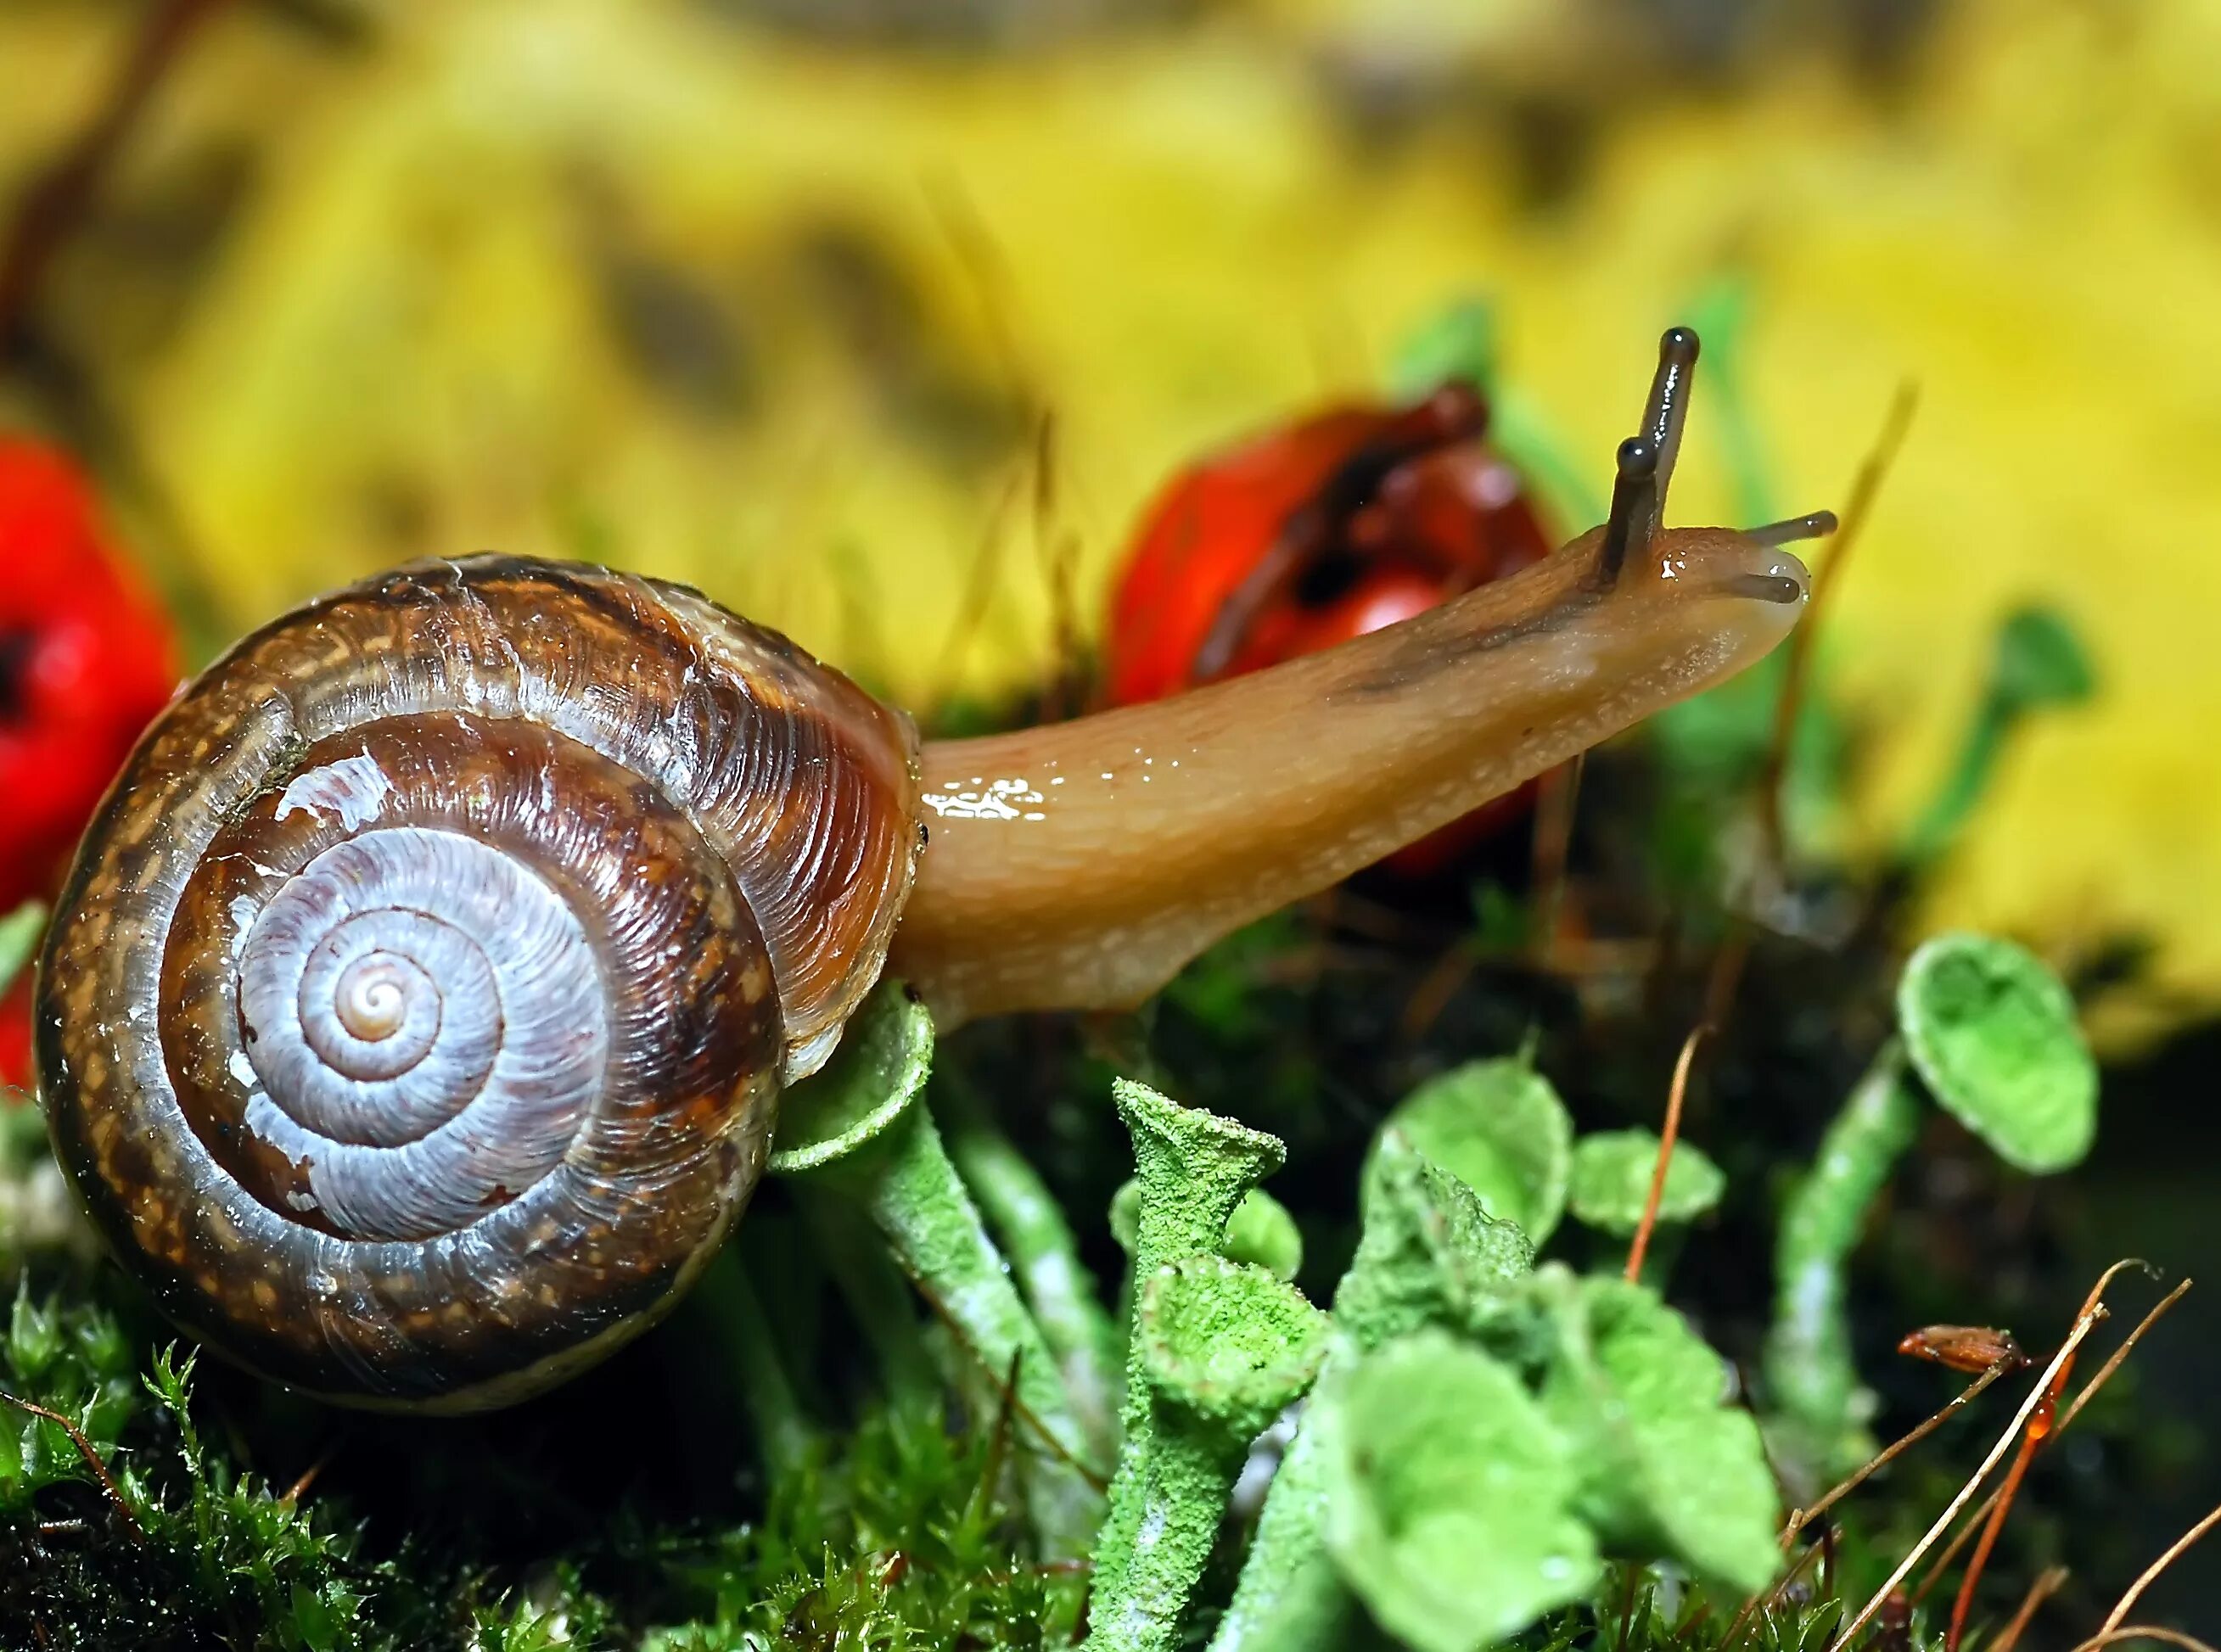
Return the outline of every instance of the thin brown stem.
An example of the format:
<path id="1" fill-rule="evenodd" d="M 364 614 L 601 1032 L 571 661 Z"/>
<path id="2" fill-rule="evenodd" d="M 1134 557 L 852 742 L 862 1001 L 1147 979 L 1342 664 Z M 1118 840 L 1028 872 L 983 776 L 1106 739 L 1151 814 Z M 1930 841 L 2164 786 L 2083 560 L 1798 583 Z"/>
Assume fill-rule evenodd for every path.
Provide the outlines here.
<path id="1" fill-rule="evenodd" d="M 2038 1576 L 2030 1587 L 2023 1600 L 1996 1639 L 1984 1652 L 2011 1652 L 2039 1608 L 2070 1577 L 2068 1568 L 2055 1565 Z"/>
<path id="2" fill-rule="evenodd" d="M 2114 1606 L 2101 1626 L 2101 1634 L 2109 1633 L 2118 1629 L 2139 1598 L 2180 1555 L 2221 1522 L 2221 1506 L 2218 1506 L 2193 1525 L 2142 1574 Z"/>
<path id="3" fill-rule="evenodd" d="M 337 1455 L 345 1440 L 334 1441 L 303 1472 L 284 1493 L 280 1500 L 290 1505 L 297 1505 L 308 1492 Z"/>
<path id="4" fill-rule="evenodd" d="M 2186 1278 L 2151 1309 L 2100 1367 L 2083 1389 L 2080 1390 L 2060 1419 L 2057 1432 L 2070 1425 L 2092 1398 L 2108 1382 L 2145 1333 L 2192 1288 L 2193 1280 Z"/>
<path id="5" fill-rule="evenodd" d="M 1050 1455 L 1064 1462 L 1095 1492 L 1108 1492 L 1108 1478 L 1079 1458 L 1017 1394 L 1014 1380 L 1006 1382 L 1003 1374 L 992 1366 L 942 1298 L 921 1280 L 912 1280 L 911 1283 L 930 1311 L 948 1330 L 967 1357 L 998 1392 L 998 1402 L 1045 1445 Z"/>
<path id="6" fill-rule="evenodd" d="M 227 0 L 157 0 L 147 9 L 103 95 L 88 120 L 55 164 L 25 191 L 0 253 L 0 347 L 11 343 L 51 264 L 93 206 L 116 159 L 146 114 L 156 91 L 199 28 L 222 9 Z"/>
<path id="7" fill-rule="evenodd" d="M 1730 910 L 1726 915 L 1725 930 L 1708 974 L 1703 1007 L 1704 1020 L 1717 1028 L 1725 1029 L 1754 940 L 1753 922 L 1740 910 Z"/>
<path id="8" fill-rule="evenodd" d="M 1764 1592 L 1762 1597 L 1763 1609 L 1769 1610 L 1781 1602 L 1790 1586 L 1817 1561 L 1824 1557 L 1828 1543 L 1824 1540 L 1811 1543 L 1784 1573 L 1770 1591 Z"/>
<path id="9" fill-rule="evenodd" d="M 1999 1491 L 1993 1511 L 1985 1524 L 1954 1603 L 1945 1641 L 1946 1652 L 1958 1652 L 1978 1586 L 2035 1452 L 2050 1432 L 2055 1412 L 2057 1390 L 2071 1367 L 2071 1361 L 2061 1366 L 2046 1388 L 2043 1403 L 2031 1413 L 2019 1446 Z"/>
<path id="10" fill-rule="evenodd" d="M 1000 582 L 1004 550 L 1010 515 L 1020 494 L 1023 480 L 1015 475 L 1007 480 L 992 502 L 933 677 L 935 710 L 957 696 L 970 647 L 983 626 Z"/>
<path id="11" fill-rule="evenodd" d="M 2030 1461 L 2044 1442 L 2057 1432 L 2058 1400 L 2073 1368 L 2073 1359 L 2057 1360 L 2042 1387 L 2042 1400 L 2030 1417 L 2020 1448 L 2006 1478 L 1993 1499 L 1995 1506 L 1986 1524 L 1955 1599 L 1946 1639 L 1946 1652 L 1957 1652 L 1976 1588 Z M 2112 1265 L 2086 1297 L 2085 1313 L 2097 1310 L 2103 1292 L 2119 1272 L 2130 1266 L 2148 1266 L 2130 1258 Z"/>
<path id="12" fill-rule="evenodd" d="M 11 1393 L 0 1391 L 0 1403 L 9 1404 L 64 1430 L 135 1540 L 144 1542 L 147 1536 L 130 1509 L 103 1461 L 78 1425 L 63 1413 Z"/>
<path id="13" fill-rule="evenodd" d="M 1782 1574 L 1771 1587 L 1760 1590 L 1746 1599 L 1725 1629 L 1718 1643 L 1718 1652 L 1734 1652 L 1745 1625 L 1761 1606 L 1770 1610 L 1787 1589 L 1821 1554 L 1821 1545 L 1817 1542 L 1808 1547 Z"/>
<path id="14" fill-rule="evenodd" d="M 1461 936 L 1442 952 L 1410 993 L 1399 1019 L 1399 1030 L 1407 1042 L 1417 1042 L 1430 1029 L 1474 972 L 1480 959 L 1469 936 Z"/>
<path id="15" fill-rule="evenodd" d="M 2140 1639 L 2155 1640 L 2183 1649 L 2185 1652 L 2217 1652 L 2215 1648 L 2186 1633 L 2162 1626 L 2139 1625 L 2117 1628 L 2091 1637 L 2073 1649 L 2071 1652 L 2099 1652 L 2105 1647 L 2124 1641 Z"/>
<path id="16" fill-rule="evenodd" d="M 1918 402 L 1917 385 L 1907 380 L 1898 391 L 1874 447 L 1863 460 L 1842 512 L 1834 548 L 1814 573 L 1810 606 L 1805 623 L 1788 641 L 1774 729 L 1759 791 L 1767 861 L 1778 873 L 1786 867 L 1786 850 L 1782 796 L 1795 729 L 1809 680 L 1811 663 L 1828 592 L 1836 586 L 1860 538 L 1882 483 L 1908 431 Z"/>
<path id="17" fill-rule="evenodd" d="M 1542 777 L 1535 817 L 1530 879 L 1534 919 L 1533 942 L 1539 967 L 1547 971 L 1554 967 L 1569 874 L 1571 842 L 1585 760 L 1585 753 Z"/>
<path id="18" fill-rule="evenodd" d="M 2106 1314 L 2102 1304 L 2093 1304 L 2083 1311 L 2038 1383 L 1980 1465 L 1931 1526 L 1858 1613 L 1830 1645 L 1829 1652 L 1842 1652 L 1961 1512 L 2019 1436 L 2043 1399 L 2057 1368 L 2072 1359 L 2076 1349 Z"/>
<path id="19" fill-rule="evenodd" d="M 1624 1276 L 1628 1283 L 1637 1283 L 1657 1217 L 1679 1130 L 1687 1086 L 1696 1053 L 1711 1029 L 1701 1023 L 1690 1032 L 1681 1048 L 1674 1073 L 1661 1134 L 1661 1142 L 1642 1217 L 1633 1236 Z"/>
<path id="20" fill-rule="evenodd" d="M 2053 1431 L 2055 1436 L 2069 1426 L 2094 1394 L 2108 1382 L 2142 1337 L 2192 1286 L 2187 1278 L 2145 1315 L 2068 1406 Z M 1964 1527 L 1944 1549 L 1912 1593 L 1911 1599 L 1916 1605 L 1926 1598 L 1979 1530 L 1997 1503 L 2000 1492 L 1994 1489 L 1974 1511 Z"/>
<path id="21" fill-rule="evenodd" d="M 1886 1447 L 1811 1506 L 1796 1512 L 1782 1533 L 1780 1545 L 1786 1549 L 1803 1528 L 1899 1455 L 1924 1438 L 1979 1396 L 2007 1372 L 2021 1367 L 2011 1361 L 1999 1361 L 1983 1372 L 1976 1380 L 1924 1422 Z"/>

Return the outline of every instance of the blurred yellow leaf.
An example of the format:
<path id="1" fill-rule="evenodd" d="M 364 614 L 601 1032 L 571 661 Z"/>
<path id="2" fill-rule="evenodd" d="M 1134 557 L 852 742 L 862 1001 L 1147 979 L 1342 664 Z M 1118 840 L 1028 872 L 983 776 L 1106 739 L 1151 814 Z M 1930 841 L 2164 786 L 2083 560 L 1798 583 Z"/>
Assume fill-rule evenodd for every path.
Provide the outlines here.
<path id="1" fill-rule="evenodd" d="M 1455 297 L 1485 291 L 1501 306 L 1505 370 L 1604 475 L 1638 407 L 1655 330 L 1720 272 L 1742 272 L 1754 296 L 1741 372 L 1787 508 L 1836 504 L 1901 379 L 1918 380 L 1923 409 L 1831 623 L 1844 686 L 1881 736 L 1861 818 L 1878 835 L 1906 820 L 1936 778 L 1976 689 L 1996 617 L 2021 598 L 2048 598 L 2085 627 L 2106 685 L 2095 708 L 2049 723 L 2018 749 L 1938 898 L 1936 917 L 2070 938 L 2124 924 L 2162 935 L 2169 985 L 2221 988 L 2221 663 L 2212 639 L 2221 605 L 2221 24 L 2210 9 L 1967 0 L 1890 98 L 1793 53 L 1737 96 L 1658 95 L 1596 125 L 1582 189 L 1537 213 L 1504 149 L 1448 118 L 1385 137 L 1342 118 L 1316 66 L 1366 28 L 1367 9 L 1292 1 L 1009 60 L 833 51 L 750 32 L 681 3 L 487 0 L 389 15 L 380 46 L 288 118 L 266 156 L 253 214 L 175 342 L 122 388 L 241 626 L 332 582 L 414 554 L 487 547 L 592 555 L 694 581 L 911 699 L 932 696 L 965 574 L 998 523 L 1006 557 L 970 675 L 1005 684 L 1042 669 L 1051 631 L 1042 558 L 1069 541 L 1091 604 L 1149 491 L 1198 453 L 1333 391 L 1373 386 L 1398 341 Z M 1572 74 L 1588 34 L 1530 4 L 1473 13 L 1405 4 L 1393 13 L 1400 52 Z M 1700 391 L 1675 516 L 1725 511 L 1730 482 Z M 1017 507 L 1041 410 L 1054 411 L 1058 484 L 1045 529 Z"/>

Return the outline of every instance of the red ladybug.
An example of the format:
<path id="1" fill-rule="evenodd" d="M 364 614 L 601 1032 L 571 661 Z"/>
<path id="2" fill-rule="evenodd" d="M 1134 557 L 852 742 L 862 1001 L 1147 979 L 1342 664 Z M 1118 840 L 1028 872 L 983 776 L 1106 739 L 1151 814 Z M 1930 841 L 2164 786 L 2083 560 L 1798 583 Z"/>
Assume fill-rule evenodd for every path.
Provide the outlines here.
<path id="1" fill-rule="evenodd" d="M 1106 692 L 1112 704 L 1136 704 L 1314 651 L 1398 621 L 1545 558 L 1554 544 L 1513 466 L 1483 441 L 1487 405 L 1470 385 L 1452 381 L 1408 408 L 1338 407 L 1209 460 L 1178 477 L 1148 511 L 1112 602 L 1106 650 Z M 1532 789 L 1522 788 L 1390 857 L 1386 865 L 1411 878 L 1443 872 L 1480 839 L 1525 811 Z"/>
<path id="2" fill-rule="evenodd" d="M 54 892 L 72 848 L 131 745 L 178 685 L 178 669 L 175 636 L 161 607 L 109 546 L 91 490 L 65 455 L 34 442 L 0 438 L 0 913 Z M 22 1084 L 28 1079 L 28 972 L 0 1004 L 0 1082 Z"/>

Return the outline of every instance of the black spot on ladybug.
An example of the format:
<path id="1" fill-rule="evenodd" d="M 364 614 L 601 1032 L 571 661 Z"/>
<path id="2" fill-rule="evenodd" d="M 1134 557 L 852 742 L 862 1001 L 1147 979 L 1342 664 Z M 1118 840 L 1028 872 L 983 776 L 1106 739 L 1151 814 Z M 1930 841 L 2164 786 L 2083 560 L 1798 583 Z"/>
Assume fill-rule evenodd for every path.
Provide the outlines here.
<path id="1" fill-rule="evenodd" d="M 1367 570 L 1360 558 L 1343 551 L 1336 551 L 1318 559 L 1304 569 L 1297 580 L 1292 593 L 1298 604 L 1308 608 L 1324 607 L 1340 599 L 1354 588 Z"/>

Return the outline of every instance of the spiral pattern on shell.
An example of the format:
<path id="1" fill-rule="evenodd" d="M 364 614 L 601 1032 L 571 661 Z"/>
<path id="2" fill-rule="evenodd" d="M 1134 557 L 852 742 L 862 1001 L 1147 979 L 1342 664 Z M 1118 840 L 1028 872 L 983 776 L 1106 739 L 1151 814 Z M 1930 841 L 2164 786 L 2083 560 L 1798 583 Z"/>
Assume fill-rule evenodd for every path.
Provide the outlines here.
<path id="1" fill-rule="evenodd" d="M 326 598 L 247 639 L 186 691 L 142 741 L 80 850 L 41 961 L 37 1031 L 42 1090 L 59 1157 L 116 1252 L 182 1324 L 268 1376 L 345 1400 L 463 1409 L 516 1399 L 602 1356 L 669 1305 L 729 1229 L 762 1170 L 779 1086 L 819 1064 L 879 970 L 917 853 L 915 741 L 907 722 L 790 646 L 679 587 L 567 566 L 479 557 L 411 568 Z"/>

